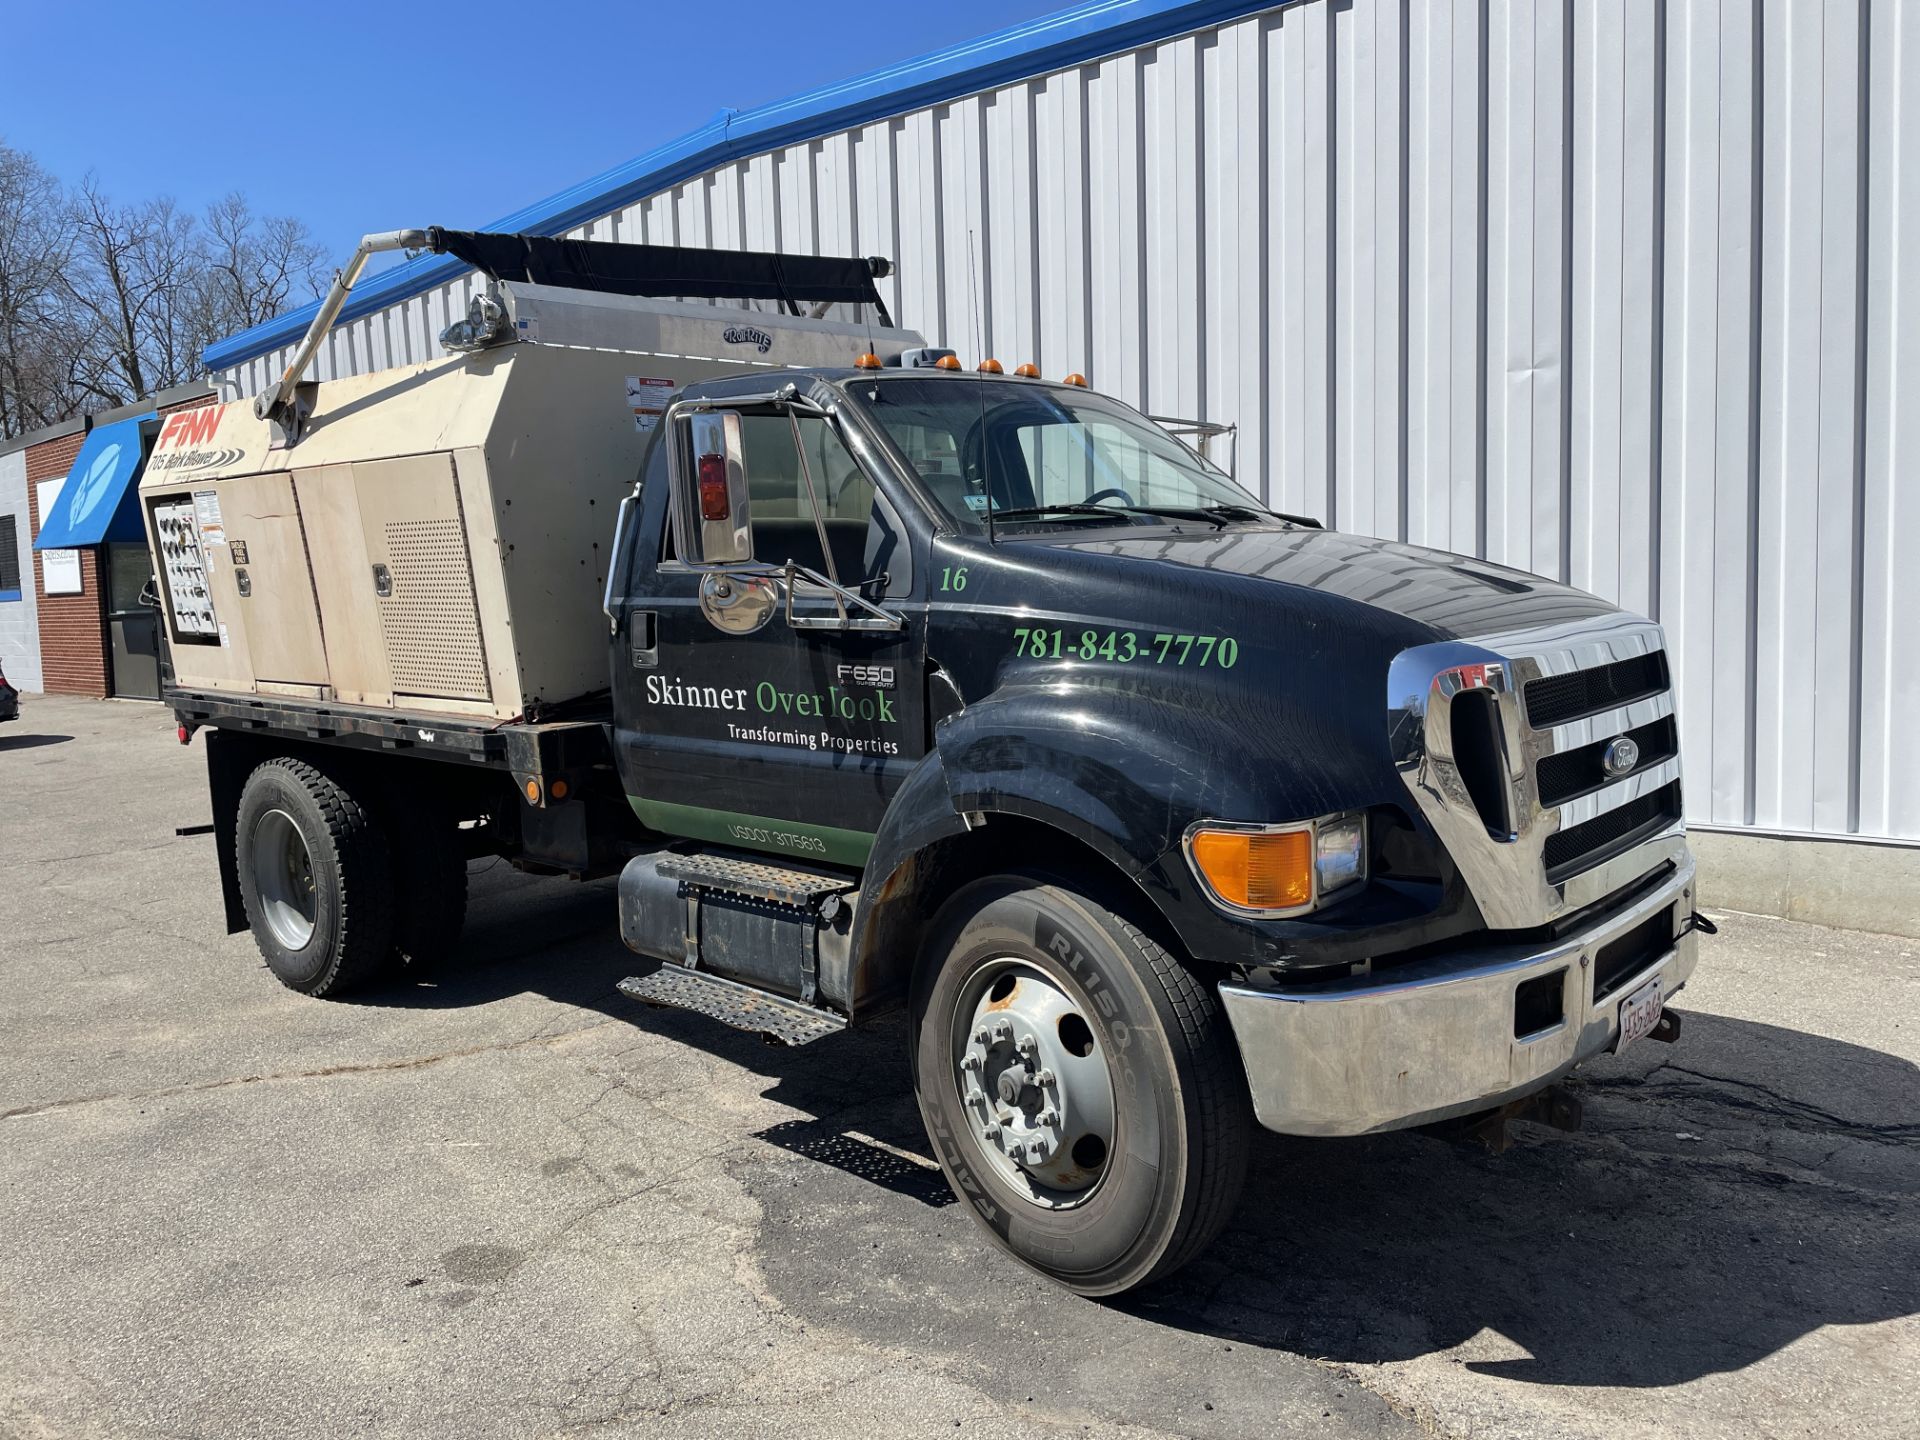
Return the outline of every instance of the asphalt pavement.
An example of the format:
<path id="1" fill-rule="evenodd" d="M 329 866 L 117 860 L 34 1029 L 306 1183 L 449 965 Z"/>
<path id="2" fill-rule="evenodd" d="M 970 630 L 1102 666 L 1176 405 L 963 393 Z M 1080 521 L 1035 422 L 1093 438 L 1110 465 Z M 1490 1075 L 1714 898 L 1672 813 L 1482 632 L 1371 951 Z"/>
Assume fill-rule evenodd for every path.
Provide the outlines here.
<path id="1" fill-rule="evenodd" d="M 1501 1156 L 1417 1134 L 1338 1142 L 1264 1138 L 1237 1220 L 1209 1254 L 1166 1286 L 1106 1305 L 1072 1297 L 990 1250 L 948 1192 L 919 1132 L 897 1025 L 786 1051 L 680 1012 L 644 1010 L 613 989 L 637 964 L 618 943 L 611 885 L 567 885 L 480 861 L 462 955 L 437 976 L 342 1004 L 303 999 L 276 984 L 246 936 L 224 936 L 211 838 L 174 833 L 208 821 L 201 748 L 181 749 L 157 707 L 27 696 L 23 721 L 0 727 L 0 1436 L 904 1436 L 1912 1436 L 1920 1423 L 1920 943 L 1728 914 L 1682 999 L 1679 1044 L 1642 1043 L 1576 1077 L 1587 1128 L 1574 1136 L 1523 1125 Z"/>

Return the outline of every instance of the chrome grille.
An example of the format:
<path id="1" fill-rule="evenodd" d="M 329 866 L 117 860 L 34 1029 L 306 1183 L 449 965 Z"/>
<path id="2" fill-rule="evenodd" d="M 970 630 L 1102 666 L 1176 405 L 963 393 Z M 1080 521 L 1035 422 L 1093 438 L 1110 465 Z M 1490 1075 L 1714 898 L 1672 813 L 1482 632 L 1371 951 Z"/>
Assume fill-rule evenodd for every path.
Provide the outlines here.
<path id="1" fill-rule="evenodd" d="M 1663 633 L 1649 621 L 1623 614 L 1543 629 L 1418 647 L 1397 657 L 1389 681 L 1389 734 L 1397 765 L 1411 794 L 1456 863 L 1490 926 L 1515 929 L 1540 924 L 1597 900 L 1684 851 L 1676 730 Z M 1635 742 L 1638 760 L 1622 774 L 1609 773 L 1604 758 L 1622 737 Z"/>
<path id="2" fill-rule="evenodd" d="M 1664 652 L 1658 651 L 1605 665 L 1534 680 L 1525 685 L 1525 695 L 1529 722 L 1536 727 L 1546 727 L 1597 714 L 1666 690 L 1669 684 Z"/>

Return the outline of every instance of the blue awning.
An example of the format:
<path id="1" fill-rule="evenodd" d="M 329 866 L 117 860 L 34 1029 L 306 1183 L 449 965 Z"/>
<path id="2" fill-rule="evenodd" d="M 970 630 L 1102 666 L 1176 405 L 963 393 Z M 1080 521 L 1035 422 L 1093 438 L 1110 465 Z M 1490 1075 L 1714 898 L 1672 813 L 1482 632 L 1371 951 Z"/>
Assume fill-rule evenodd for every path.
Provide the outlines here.
<path id="1" fill-rule="evenodd" d="M 49 516 L 43 516 L 40 532 L 34 543 L 35 550 L 78 548 L 113 541 L 139 540 L 144 537 L 134 482 L 143 467 L 142 418 L 136 417 L 97 427 L 87 435 Z"/>

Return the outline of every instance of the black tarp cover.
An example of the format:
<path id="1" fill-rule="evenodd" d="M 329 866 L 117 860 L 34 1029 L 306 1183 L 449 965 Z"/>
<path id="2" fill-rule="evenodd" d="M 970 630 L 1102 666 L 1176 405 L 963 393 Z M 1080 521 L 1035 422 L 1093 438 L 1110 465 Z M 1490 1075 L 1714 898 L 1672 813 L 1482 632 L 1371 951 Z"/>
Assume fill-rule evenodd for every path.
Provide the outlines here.
<path id="1" fill-rule="evenodd" d="M 496 279 L 642 297 L 775 300 L 793 305 L 823 301 L 874 305 L 887 325 L 884 306 L 874 284 L 875 265 L 867 259 L 784 255 L 774 253 L 576 240 L 505 233 L 455 231 L 435 227 L 428 235 L 434 251 L 451 254 Z"/>

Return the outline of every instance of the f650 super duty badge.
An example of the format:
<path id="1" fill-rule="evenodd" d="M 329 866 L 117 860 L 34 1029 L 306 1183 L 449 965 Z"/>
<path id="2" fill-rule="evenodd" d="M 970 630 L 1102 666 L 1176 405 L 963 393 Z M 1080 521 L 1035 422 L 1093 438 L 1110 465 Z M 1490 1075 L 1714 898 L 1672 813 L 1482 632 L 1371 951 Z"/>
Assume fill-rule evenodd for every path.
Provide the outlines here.
<path id="1" fill-rule="evenodd" d="M 891 690 L 895 688 L 895 667 L 890 664 L 852 664 L 842 663 L 837 666 L 837 678 L 840 685 L 847 687 L 862 687 L 880 690 Z"/>

